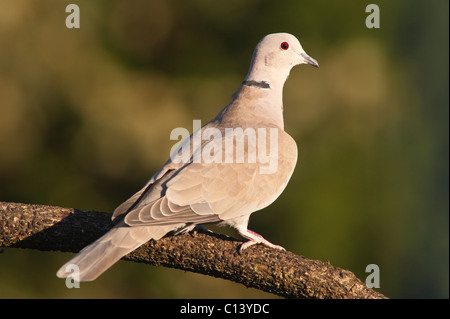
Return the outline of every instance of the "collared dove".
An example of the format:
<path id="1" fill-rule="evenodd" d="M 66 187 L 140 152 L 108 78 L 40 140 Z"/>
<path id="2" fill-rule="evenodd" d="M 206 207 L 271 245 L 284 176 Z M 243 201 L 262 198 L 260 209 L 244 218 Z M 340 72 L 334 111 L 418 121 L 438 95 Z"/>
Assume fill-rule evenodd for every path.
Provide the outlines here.
<path id="1" fill-rule="evenodd" d="M 248 74 L 237 91 L 233 94 L 231 102 L 212 120 L 191 135 L 187 142 L 192 153 L 188 161 L 176 161 L 173 155 L 141 190 L 119 206 L 114 211 L 112 218 L 117 224 L 103 236 L 83 249 L 74 257 L 59 269 L 57 276 L 61 278 L 73 276 L 73 265 L 79 266 L 78 281 L 92 281 L 125 255 L 151 239 L 157 240 L 169 233 L 176 234 L 187 232 L 202 224 L 211 223 L 231 226 L 248 241 L 241 245 L 240 252 L 257 242 L 276 249 L 285 249 L 271 243 L 258 234 L 247 229 L 249 218 L 252 213 L 268 206 L 282 193 L 292 175 L 297 159 L 297 147 L 295 142 L 284 130 L 282 98 L 283 87 L 292 67 L 301 64 L 308 64 L 318 67 L 317 61 L 307 55 L 296 37 L 287 33 L 276 33 L 265 36 L 258 44 L 254 52 Z M 231 129 L 246 134 L 247 142 L 243 152 L 238 150 L 238 142 L 245 141 L 245 137 L 226 133 Z M 200 156 L 200 160 L 192 160 L 196 155 L 207 155 L 218 146 L 219 153 L 216 157 L 206 160 Z M 270 159 L 274 164 L 271 171 L 265 173 L 262 169 L 267 167 Z M 217 133 L 213 139 L 205 139 L 205 133 L 209 131 Z M 258 130 L 258 144 L 249 132 Z M 275 145 L 276 152 L 267 156 L 267 150 Z M 261 134 L 260 128 L 267 129 L 267 134 Z M 203 133 L 200 143 L 193 143 Z M 257 149 L 265 150 L 264 154 L 258 153 Z"/>

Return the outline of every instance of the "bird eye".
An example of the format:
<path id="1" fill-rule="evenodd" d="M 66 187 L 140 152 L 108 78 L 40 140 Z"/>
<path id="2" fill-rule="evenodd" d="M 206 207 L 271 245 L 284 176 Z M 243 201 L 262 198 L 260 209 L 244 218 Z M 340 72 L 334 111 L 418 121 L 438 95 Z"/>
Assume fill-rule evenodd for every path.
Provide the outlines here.
<path id="1" fill-rule="evenodd" d="M 282 42 L 281 45 L 281 49 L 286 50 L 289 48 L 289 44 L 286 42 Z"/>

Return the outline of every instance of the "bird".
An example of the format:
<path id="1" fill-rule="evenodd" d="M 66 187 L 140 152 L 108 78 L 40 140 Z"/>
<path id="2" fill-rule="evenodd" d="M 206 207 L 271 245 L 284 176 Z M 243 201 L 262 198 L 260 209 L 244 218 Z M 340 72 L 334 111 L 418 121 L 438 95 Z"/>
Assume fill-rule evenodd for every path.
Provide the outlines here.
<path id="1" fill-rule="evenodd" d="M 246 241 L 240 247 L 240 252 L 255 244 L 262 244 L 271 248 L 285 250 L 280 246 L 273 244 L 260 235 L 247 228 L 251 213 L 261 210 L 275 201 L 284 190 L 293 173 L 298 157 L 297 145 L 293 138 L 284 131 L 283 108 L 283 87 L 293 66 L 307 64 L 319 68 L 318 62 L 307 54 L 296 37 L 288 33 L 273 33 L 263 37 L 255 48 L 247 75 L 232 96 L 230 102 L 210 121 L 196 131 L 181 145 L 190 149 L 189 160 L 180 160 L 181 147 L 175 151 L 166 162 L 140 190 L 116 208 L 111 217 L 115 224 L 107 233 L 83 249 L 58 270 L 57 276 L 61 278 L 72 277 L 74 264 L 78 267 L 77 281 L 93 281 L 124 256 L 150 240 L 158 240 L 169 234 L 177 235 L 195 230 L 205 224 L 214 224 L 233 227 Z M 206 132 L 213 132 L 215 139 L 204 139 Z M 267 150 L 273 146 L 275 150 L 273 154 L 267 155 Z M 213 156 L 206 159 L 212 150 L 219 151 Z M 237 150 L 243 142 L 243 151 Z M 273 163 L 272 171 L 266 168 Z M 197 161 L 195 155 L 202 155 Z M 246 136 L 238 136 L 240 131 Z M 225 134 L 231 131 L 236 134 Z"/>

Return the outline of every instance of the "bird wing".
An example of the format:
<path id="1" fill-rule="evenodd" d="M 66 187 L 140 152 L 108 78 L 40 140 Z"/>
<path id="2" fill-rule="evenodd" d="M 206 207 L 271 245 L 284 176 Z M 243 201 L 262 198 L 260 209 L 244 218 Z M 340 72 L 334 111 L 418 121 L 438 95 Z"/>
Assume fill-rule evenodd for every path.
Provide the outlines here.
<path id="1" fill-rule="evenodd" d="M 205 156 L 203 156 L 201 163 L 191 162 L 177 169 L 167 170 L 162 171 L 159 178 L 129 199 L 137 204 L 122 204 L 126 207 L 130 207 L 124 219 L 125 223 L 131 226 L 156 225 L 178 225 L 182 223 L 193 223 L 197 224 L 221 221 L 247 215 L 268 205 L 279 195 L 286 185 L 292 173 L 296 159 L 296 146 L 292 139 L 280 129 L 279 143 L 283 148 L 287 146 L 285 141 L 287 135 L 289 143 L 288 147 L 292 149 L 292 142 L 295 148 L 295 156 L 286 160 L 277 151 L 278 170 L 273 175 L 261 174 L 261 164 L 256 156 L 256 162 L 248 161 L 252 158 L 252 152 L 257 152 L 257 148 L 247 144 L 239 155 L 236 150 L 236 140 L 234 140 L 232 151 L 234 155 L 230 163 L 225 162 L 226 152 L 230 152 L 230 148 L 226 148 L 224 139 L 230 139 L 234 136 L 218 137 L 206 143 L 202 143 L 203 153 L 202 155 L 206 155 L 205 150 L 222 150 L 219 162 L 205 162 Z"/>
<path id="2" fill-rule="evenodd" d="M 171 176 L 181 165 L 168 161 L 145 185 L 145 186 L 124 202 L 117 207 L 113 213 L 112 220 L 114 220 L 119 216 L 123 215 L 127 213 L 139 204 L 143 204 L 151 202 L 161 197 L 161 184 Z M 160 191 L 158 195 L 158 190 Z"/>

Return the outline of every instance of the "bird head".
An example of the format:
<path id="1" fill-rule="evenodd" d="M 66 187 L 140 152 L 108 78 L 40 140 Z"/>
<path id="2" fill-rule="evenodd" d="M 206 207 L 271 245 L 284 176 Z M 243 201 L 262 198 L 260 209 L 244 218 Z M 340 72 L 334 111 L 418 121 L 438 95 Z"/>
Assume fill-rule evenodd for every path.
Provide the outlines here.
<path id="1" fill-rule="evenodd" d="M 252 78 L 252 80 L 270 80 L 267 78 L 280 78 L 284 82 L 292 68 L 297 65 L 304 64 L 308 64 L 318 68 L 319 66 L 318 62 L 307 54 L 304 50 L 298 39 L 294 36 L 288 33 L 274 33 L 266 36 L 259 42 L 254 52 L 251 66 L 249 71 L 248 78 Z"/>

